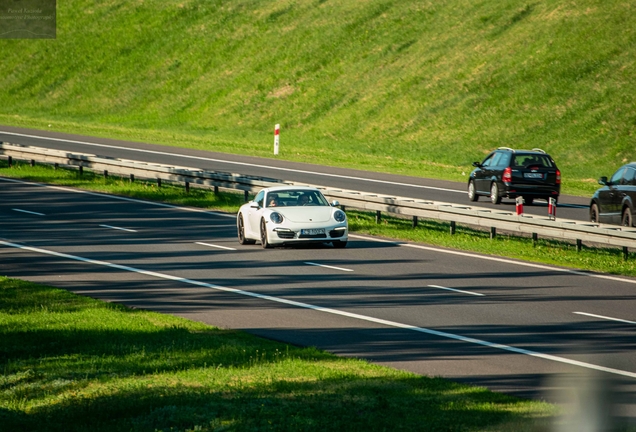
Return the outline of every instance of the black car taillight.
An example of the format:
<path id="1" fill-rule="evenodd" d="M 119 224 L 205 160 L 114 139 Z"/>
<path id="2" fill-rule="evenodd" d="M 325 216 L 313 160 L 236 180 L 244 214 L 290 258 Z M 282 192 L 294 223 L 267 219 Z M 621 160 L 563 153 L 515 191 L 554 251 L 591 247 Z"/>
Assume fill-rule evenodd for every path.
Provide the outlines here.
<path id="1" fill-rule="evenodd" d="M 560 170 L 557 169 L 556 174 L 556 184 L 560 184 L 561 182 L 561 175 Z"/>
<path id="2" fill-rule="evenodd" d="M 508 183 L 512 182 L 512 171 L 510 167 L 508 167 L 504 169 L 502 177 L 502 181 L 504 182 L 508 182 Z"/>

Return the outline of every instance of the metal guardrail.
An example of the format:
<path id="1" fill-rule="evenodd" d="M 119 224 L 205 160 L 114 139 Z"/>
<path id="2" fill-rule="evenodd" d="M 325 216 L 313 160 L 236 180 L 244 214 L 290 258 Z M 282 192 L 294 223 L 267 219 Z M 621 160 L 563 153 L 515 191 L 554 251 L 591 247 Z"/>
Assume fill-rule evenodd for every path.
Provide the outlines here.
<path id="1" fill-rule="evenodd" d="M 513 212 L 493 210 L 476 206 L 472 206 L 395 196 L 391 196 L 313 185 L 308 185 L 319 188 L 327 198 L 337 200 L 344 206 L 417 218 L 433 219 L 493 229 L 498 229 L 552 238 L 577 241 L 577 247 L 584 241 L 614 247 L 623 247 L 625 254 L 628 247 L 636 248 L 636 229 L 564 219 L 552 220 L 548 217 L 529 215 L 517 215 Z M 21 160 L 60 165 L 67 167 L 80 167 L 95 171 L 103 171 L 124 176 L 136 176 L 140 178 L 162 180 L 169 182 L 192 184 L 200 187 L 244 190 L 246 199 L 249 192 L 256 192 L 262 188 L 285 184 L 298 186 L 302 183 L 231 173 L 222 173 L 206 171 L 194 168 L 156 164 L 85 154 L 76 154 L 69 152 L 0 142 L 0 155 Z"/>

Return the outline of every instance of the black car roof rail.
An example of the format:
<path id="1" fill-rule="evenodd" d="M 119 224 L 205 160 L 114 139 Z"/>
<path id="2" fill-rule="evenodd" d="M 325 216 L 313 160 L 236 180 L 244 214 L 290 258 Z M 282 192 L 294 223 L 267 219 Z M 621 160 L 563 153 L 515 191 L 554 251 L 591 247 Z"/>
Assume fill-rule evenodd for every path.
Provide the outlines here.
<path id="1" fill-rule="evenodd" d="M 498 150 L 508 150 L 514 152 L 515 150 L 511 148 L 507 147 L 498 147 Z"/>
<path id="2" fill-rule="evenodd" d="M 532 151 L 540 152 L 545 154 L 547 153 L 543 150 L 539 148 L 533 148 Z"/>

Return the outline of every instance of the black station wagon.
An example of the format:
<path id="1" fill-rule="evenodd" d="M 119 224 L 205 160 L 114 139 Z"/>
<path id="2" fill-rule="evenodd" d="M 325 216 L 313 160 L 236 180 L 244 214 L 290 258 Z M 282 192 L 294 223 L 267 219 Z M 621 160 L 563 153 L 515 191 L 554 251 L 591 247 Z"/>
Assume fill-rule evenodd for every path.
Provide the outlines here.
<path id="1" fill-rule="evenodd" d="M 504 196 L 512 199 L 522 195 L 526 204 L 531 205 L 534 199 L 546 199 L 553 198 L 558 201 L 561 183 L 561 174 L 555 162 L 547 153 L 540 149 L 526 150 L 514 150 L 503 146 L 492 152 L 481 162 L 473 162 L 475 169 L 471 172 L 468 182 L 468 196 L 471 201 L 477 201 L 480 196 L 489 196 L 492 204 L 499 204 Z"/>
<path id="2" fill-rule="evenodd" d="M 607 177 L 601 177 L 598 183 L 604 186 L 596 191 L 593 196 L 590 203 L 590 221 L 599 223 L 619 224 L 623 226 L 631 227 L 634 223 L 634 217 L 636 198 L 636 161 L 623 166 L 616 171 L 608 182 Z"/>

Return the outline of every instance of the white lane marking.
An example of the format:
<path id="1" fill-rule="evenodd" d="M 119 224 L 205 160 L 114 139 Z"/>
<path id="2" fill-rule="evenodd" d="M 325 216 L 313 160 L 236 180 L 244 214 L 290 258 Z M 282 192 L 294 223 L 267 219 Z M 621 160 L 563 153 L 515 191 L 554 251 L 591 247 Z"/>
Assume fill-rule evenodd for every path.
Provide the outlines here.
<path id="1" fill-rule="evenodd" d="M 338 267 L 326 265 L 310 262 L 304 262 L 304 264 L 326 268 L 338 270 L 340 271 L 351 272 L 354 270 L 350 269 Z"/>
<path id="2" fill-rule="evenodd" d="M 142 200 L 120 196 L 87 191 L 43 184 L 39 183 L 31 182 L 8 178 L 0 177 L 0 181 L 10 182 L 53 189 L 67 192 L 78 193 L 93 196 L 143 204 L 161 207 L 181 210 L 218 216 L 236 219 L 236 215 L 205 210 L 205 209 L 184 207 L 163 203 Z"/>
<path id="3" fill-rule="evenodd" d="M 362 236 L 349 233 L 349 237 L 355 238 L 363 240 L 391 244 L 402 247 L 408 247 L 442 253 L 480 259 L 508 264 L 512 264 L 520 266 L 571 274 L 576 275 L 627 283 L 632 284 L 636 284 L 636 279 L 628 279 L 619 277 L 573 270 L 526 262 L 516 261 L 510 259 L 491 256 L 480 255 L 472 253 L 431 247 L 408 243 Z"/>
<path id="4" fill-rule="evenodd" d="M 482 255 L 472 253 L 442 249 L 414 244 L 381 239 L 352 234 L 350 232 L 349 237 L 370 241 L 391 244 L 402 247 L 409 247 L 441 253 L 451 254 L 473 258 L 481 259 L 527 267 L 553 271 L 577 275 L 632 284 L 636 284 L 636 279 L 629 279 L 599 274 L 595 274 L 544 265 L 512 260 L 508 259 Z M 207 214 L 235 219 L 237 215 L 208 211 L 203 209 L 184 207 L 162 203 L 147 201 L 112 195 L 103 194 L 48 185 L 0 177 L 0 181 L 4 181 L 37 186 L 68 192 L 78 193 L 101 197 L 162 207 Z"/>
<path id="5" fill-rule="evenodd" d="M 118 230 L 129 232 L 138 232 L 135 230 L 119 227 L 107 225 L 98 225 L 101 227 Z"/>
<path id="6" fill-rule="evenodd" d="M 636 324 L 636 322 L 622 319 L 593 314 L 582 312 L 572 312 L 575 314 L 587 316 L 602 319 L 614 321 L 631 324 Z"/>
<path id="7" fill-rule="evenodd" d="M 217 245 L 201 242 L 195 242 L 195 244 L 211 247 L 216 248 L 234 251 L 238 249 L 223 246 Z"/>
<path id="8" fill-rule="evenodd" d="M 452 288 L 435 285 L 428 285 L 428 287 L 436 288 L 446 290 L 473 295 L 478 296 L 484 296 L 484 294 L 480 293 L 473 292 L 456 289 Z"/>
<path id="9" fill-rule="evenodd" d="M 140 149 L 133 149 L 125 147 L 72 140 L 45 137 L 41 136 L 1 131 L 0 133 L 17 136 L 46 140 L 79 144 L 97 147 L 107 148 L 168 156 L 172 157 L 177 156 L 183 158 L 216 162 L 253 167 L 269 169 L 275 169 L 279 171 L 285 171 L 299 173 L 354 180 L 358 180 L 376 183 L 411 187 L 415 188 L 436 190 L 460 193 L 464 194 L 466 190 L 459 190 L 396 182 L 359 177 L 334 174 L 329 174 L 304 170 L 279 167 L 274 167 L 267 165 L 261 165 L 242 162 L 230 161 L 205 157 L 177 154 L 168 152 Z"/>
<path id="10" fill-rule="evenodd" d="M 37 212 L 30 211 L 21 209 L 14 208 L 11 210 L 18 212 L 20 212 L 35 215 L 41 216 L 45 216 L 45 214 Z"/>
<path id="11" fill-rule="evenodd" d="M 600 371 L 632 378 L 636 378 L 636 373 L 602 366 L 566 358 L 502 344 L 490 342 L 478 339 L 406 324 L 314 305 L 262 294 L 216 285 L 194 280 L 117 264 L 99 260 L 95 260 L 39 248 L 25 246 L 0 240 L 0 244 L 14 248 L 58 257 L 145 275 L 149 276 L 212 289 L 298 307 L 364 321 L 445 338 L 483 346 L 565 364 Z"/>

